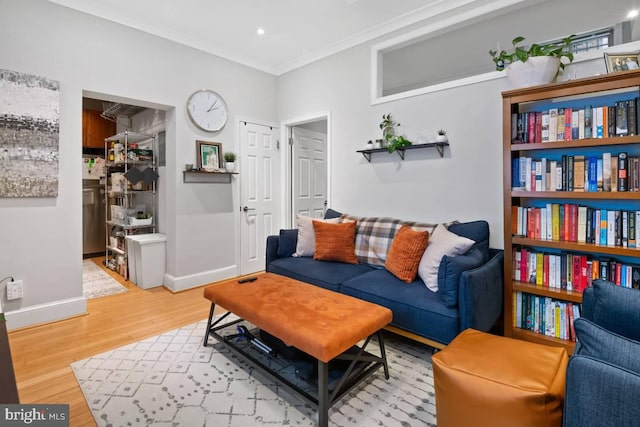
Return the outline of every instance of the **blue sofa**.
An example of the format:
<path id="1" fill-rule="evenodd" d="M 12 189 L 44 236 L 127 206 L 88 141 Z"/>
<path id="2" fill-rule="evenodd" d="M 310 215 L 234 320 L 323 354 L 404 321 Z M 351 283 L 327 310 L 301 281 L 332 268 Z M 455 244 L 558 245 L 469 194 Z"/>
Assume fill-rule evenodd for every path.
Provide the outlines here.
<path id="1" fill-rule="evenodd" d="M 354 264 L 315 260 L 311 257 L 295 257 L 290 255 L 296 250 L 297 230 L 281 230 L 279 236 L 268 236 L 266 250 L 266 271 L 285 276 L 387 307 L 393 311 L 393 321 L 388 329 L 437 348 L 442 348 L 466 328 L 488 331 L 500 316 L 502 309 L 503 281 L 503 251 L 489 248 L 489 227 L 485 220 L 466 223 L 456 223 L 449 226 L 450 231 L 477 242 L 466 254 L 450 258 L 443 257 L 438 275 L 438 281 L 453 281 L 457 295 L 452 304 L 450 293 L 448 302 L 439 292 L 430 291 L 419 277 L 411 283 L 402 282 L 385 269 L 364 263 Z M 480 266 L 471 260 L 482 257 Z M 330 216 L 335 216 L 335 211 L 328 210 Z"/>
<path id="2" fill-rule="evenodd" d="M 640 425 L 640 407 L 637 401 L 640 390 L 640 291 L 621 287 L 603 280 L 595 280 L 593 286 L 584 290 L 581 318 L 574 322 L 578 342 L 567 367 L 566 388 L 563 418 L 563 427 L 630 427 Z"/>

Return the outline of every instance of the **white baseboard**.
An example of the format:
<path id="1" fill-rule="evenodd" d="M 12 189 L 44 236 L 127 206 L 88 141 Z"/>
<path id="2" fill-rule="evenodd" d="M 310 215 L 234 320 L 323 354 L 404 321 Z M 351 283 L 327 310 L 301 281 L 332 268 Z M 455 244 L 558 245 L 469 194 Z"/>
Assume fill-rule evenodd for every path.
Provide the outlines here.
<path id="1" fill-rule="evenodd" d="M 16 310 L 6 312 L 5 315 L 8 330 L 56 321 L 80 315 L 85 314 L 87 310 L 87 301 L 85 297 L 83 297 L 61 300 L 43 304 L 31 306 Z"/>
<path id="2" fill-rule="evenodd" d="M 238 276 L 238 269 L 236 265 L 232 265 L 224 268 L 202 272 L 196 274 L 178 277 L 172 276 L 174 275 L 165 274 L 164 279 L 164 286 L 173 292 L 177 292 L 198 287 L 204 285 Z"/>

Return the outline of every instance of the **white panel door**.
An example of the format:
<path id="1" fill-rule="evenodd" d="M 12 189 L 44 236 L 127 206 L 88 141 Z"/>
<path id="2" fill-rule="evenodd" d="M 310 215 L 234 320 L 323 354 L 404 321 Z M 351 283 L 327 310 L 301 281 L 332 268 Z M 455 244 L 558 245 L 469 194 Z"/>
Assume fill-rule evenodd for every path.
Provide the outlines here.
<path id="1" fill-rule="evenodd" d="M 327 165 L 326 134 L 295 127 L 292 130 L 293 146 L 292 157 L 293 161 L 292 180 L 292 188 L 293 198 L 292 202 L 293 218 L 297 214 L 320 218 L 324 216 L 327 200 Z"/>
<path id="2" fill-rule="evenodd" d="M 279 186 L 280 166 L 277 137 L 277 128 L 249 123 L 244 121 L 240 125 L 240 172 L 241 192 L 240 196 L 241 234 L 241 274 L 248 274 L 265 269 L 265 253 L 267 236 L 278 233 L 277 227 L 279 223 Z"/>

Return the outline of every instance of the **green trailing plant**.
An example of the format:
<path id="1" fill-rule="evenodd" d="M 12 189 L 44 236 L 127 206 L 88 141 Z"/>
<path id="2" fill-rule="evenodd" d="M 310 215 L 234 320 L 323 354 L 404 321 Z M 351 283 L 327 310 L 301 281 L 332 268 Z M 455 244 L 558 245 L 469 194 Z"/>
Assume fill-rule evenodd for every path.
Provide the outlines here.
<path id="1" fill-rule="evenodd" d="M 396 130 L 400 125 L 400 123 L 397 123 L 392 117 L 390 113 L 382 115 L 382 120 L 379 126 L 382 131 L 384 140 L 386 143 L 388 152 L 391 153 L 399 148 L 400 148 L 412 145 L 412 142 L 400 135 L 398 137 L 396 134 Z"/>
<path id="2" fill-rule="evenodd" d="M 394 137 L 389 141 L 389 143 L 387 147 L 388 152 L 391 153 L 397 149 L 400 148 L 406 147 L 412 145 L 412 142 L 406 139 L 402 136 L 398 136 Z"/>
<path id="3" fill-rule="evenodd" d="M 496 66 L 496 70 L 500 71 L 504 70 L 506 66 L 513 62 L 517 61 L 526 62 L 529 57 L 544 56 L 548 56 L 555 57 L 560 59 L 560 69 L 564 69 L 565 64 L 561 61 L 564 57 L 571 63 L 575 57 L 571 49 L 571 44 L 575 36 L 573 34 L 563 39 L 560 44 L 550 44 L 542 45 L 534 43 L 527 48 L 518 45 L 526 39 L 520 35 L 512 40 L 512 49 L 508 51 L 502 49 L 499 53 L 497 50 L 490 50 L 489 53 Z"/>
<path id="4" fill-rule="evenodd" d="M 235 162 L 236 158 L 236 154 L 233 152 L 225 152 L 224 155 L 224 160 L 227 162 Z"/>

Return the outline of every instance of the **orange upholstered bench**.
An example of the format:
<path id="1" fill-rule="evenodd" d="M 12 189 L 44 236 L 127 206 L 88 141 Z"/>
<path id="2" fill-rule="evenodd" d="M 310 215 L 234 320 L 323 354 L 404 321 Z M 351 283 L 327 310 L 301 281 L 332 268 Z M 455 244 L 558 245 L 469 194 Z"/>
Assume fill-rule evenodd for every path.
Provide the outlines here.
<path id="1" fill-rule="evenodd" d="M 508 338 L 496 336 L 468 328 L 460 334 L 443 350 L 432 357 L 436 398 L 437 426 L 442 427 L 472 426 L 477 427 L 511 427 L 515 426 L 542 427 L 561 426 L 566 372 L 568 357 L 565 348 L 554 347 Z"/>
<path id="2" fill-rule="evenodd" d="M 349 378 L 350 383 L 362 381 L 380 367 L 384 367 L 385 377 L 389 378 L 388 370 L 381 329 L 392 321 L 392 312 L 387 308 L 286 277 L 266 272 L 252 282 L 242 283 L 231 281 L 209 286 L 204 291 L 204 297 L 212 302 L 204 343 L 206 347 L 210 335 L 239 352 L 243 352 L 216 332 L 230 324 L 218 325 L 226 315 L 214 321 L 214 308 L 216 304 L 261 329 L 318 360 L 318 398 L 309 402 L 318 405 L 320 426 L 328 425 L 328 408 L 346 393 L 337 389 L 329 396 L 327 380 L 329 360 L 340 358 L 351 360 L 354 366 L 358 361 L 372 364 L 356 378 Z M 373 335 L 377 335 L 381 355 L 377 357 L 363 350 Z M 365 339 L 357 356 L 343 354 Z"/>

